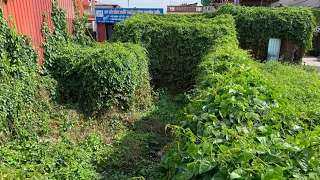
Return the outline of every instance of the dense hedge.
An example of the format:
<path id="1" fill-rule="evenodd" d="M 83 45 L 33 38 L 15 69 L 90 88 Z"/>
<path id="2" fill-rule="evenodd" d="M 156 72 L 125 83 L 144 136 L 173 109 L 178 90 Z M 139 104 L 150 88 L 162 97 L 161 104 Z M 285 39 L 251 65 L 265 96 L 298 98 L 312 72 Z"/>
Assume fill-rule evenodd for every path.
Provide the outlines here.
<path id="1" fill-rule="evenodd" d="M 295 61 L 300 62 L 304 52 L 312 49 L 312 40 L 315 23 L 311 10 L 307 8 L 297 7 L 278 8 L 262 7 L 252 7 L 234 6 L 230 4 L 223 6 L 215 13 L 206 14 L 207 17 L 210 17 L 222 14 L 232 14 L 236 21 L 236 26 L 241 47 L 245 49 L 251 49 L 256 59 L 266 60 L 267 56 L 268 39 L 272 38 L 280 38 L 284 42 L 293 43 L 299 46 L 299 52 Z M 284 55 L 284 60 L 290 61 L 288 56 L 286 53 L 287 49 L 282 49 L 281 55 Z"/>
<path id="2" fill-rule="evenodd" d="M 232 17 L 227 15 L 223 15 L 213 19 L 208 19 L 198 15 L 194 16 L 186 15 L 159 15 L 159 16 L 143 14 L 139 14 L 122 22 L 117 24 L 115 28 L 113 40 L 115 41 L 140 43 L 147 48 L 150 61 L 150 73 L 152 77 L 152 81 L 156 88 L 165 88 L 174 93 L 178 93 L 190 89 L 195 82 L 194 77 L 197 67 L 201 60 L 215 44 L 215 41 L 226 34 L 235 35 L 234 21 Z"/>
<path id="3" fill-rule="evenodd" d="M 167 151 L 163 164 L 167 170 L 166 179 L 288 179 L 292 178 L 303 179 L 318 179 L 320 175 L 320 125 L 319 117 L 320 93 L 319 88 L 320 84 L 320 79 L 318 74 L 314 72 L 308 72 L 300 67 L 294 67 L 276 64 L 259 64 L 253 61 L 246 51 L 239 49 L 237 43 L 223 41 L 214 47 L 213 51 L 200 64 L 197 77 L 197 86 L 189 104 L 184 110 L 185 116 L 180 126 L 173 126 L 178 142 Z"/>
<path id="4" fill-rule="evenodd" d="M 150 92 L 148 69 L 148 58 L 147 60 L 145 49 L 137 45 L 126 43 L 106 43 L 104 44 L 96 44 L 92 47 L 86 46 L 71 45 L 61 48 L 60 52 L 54 55 L 52 61 L 48 62 L 48 68 L 51 74 L 59 83 L 58 87 L 61 97 L 69 101 L 76 102 L 88 113 L 96 113 L 114 105 L 118 106 L 124 109 L 128 109 L 133 107 L 142 108 L 148 100 Z"/>

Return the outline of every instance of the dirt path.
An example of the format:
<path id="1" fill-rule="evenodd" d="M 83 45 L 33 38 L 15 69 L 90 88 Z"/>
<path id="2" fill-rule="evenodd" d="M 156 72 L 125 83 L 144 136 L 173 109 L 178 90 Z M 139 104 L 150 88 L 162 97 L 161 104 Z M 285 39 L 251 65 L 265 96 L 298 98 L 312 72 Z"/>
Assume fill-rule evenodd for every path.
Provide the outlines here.
<path id="1" fill-rule="evenodd" d="M 302 60 L 303 64 L 307 65 L 316 66 L 320 67 L 320 61 L 318 61 L 316 57 L 312 56 L 304 56 Z"/>
<path id="2" fill-rule="evenodd" d="M 303 56 L 302 63 L 302 64 L 307 65 L 313 66 L 314 67 L 319 70 L 320 73 L 320 61 L 317 60 L 317 57 L 311 56 L 305 56 L 304 58 Z"/>

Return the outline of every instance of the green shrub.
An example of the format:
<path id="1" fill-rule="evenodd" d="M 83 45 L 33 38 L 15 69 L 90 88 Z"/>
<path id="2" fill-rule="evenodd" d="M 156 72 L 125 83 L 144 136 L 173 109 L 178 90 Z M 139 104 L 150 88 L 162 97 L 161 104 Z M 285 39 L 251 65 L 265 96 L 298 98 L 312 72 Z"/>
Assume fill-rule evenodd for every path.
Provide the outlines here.
<path id="1" fill-rule="evenodd" d="M 236 26 L 241 47 L 244 49 L 251 49 L 256 59 L 266 60 L 267 56 L 268 40 L 271 38 L 280 38 L 283 42 L 287 41 L 292 42 L 298 45 L 301 58 L 299 60 L 300 63 L 303 53 L 312 48 L 312 40 L 315 24 L 314 17 L 311 10 L 307 8 L 297 7 L 278 8 L 262 7 L 252 7 L 234 6 L 229 4 L 222 7 L 215 13 L 206 14 L 207 17 L 210 17 L 222 14 L 230 14 L 234 16 L 236 22 Z M 289 60 L 286 54 L 285 50 L 280 53 L 285 55 L 285 60 Z"/>
<path id="2" fill-rule="evenodd" d="M 167 89 L 172 93 L 177 93 L 184 92 L 192 87 L 195 83 L 194 77 L 195 77 L 197 66 L 205 55 L 215 46 L 216 40 L 225 35 L 235 36 L 234 20 L 231 16 L 225 15 L 220 16 L 214 19 L 207 19 L 198 15 L 194 16 L 186 15 L 159 15 L 159 16 L 143 14 L 139 14 L 116 25 L 113 40 L 117 41 L 126 42 L 141 43 L 148 51 L 150 62 L 150 72 L 152 79 L 152 81 L 156 88 L 163 88 Z"/>
<path id="3" fill-rule="evenodd" d="M 46 86 L 41 86 L 41 80 L 39 74 L 39 69 L 37 61 L 38 59 L 35 50 L 30 43 L 31 41 L 29 37 L 19 35 L 14 28 L 10 30 L 6 21 L 3 16 L 2 10 L 0 7 L 0 44 L 1 48 L 0 53 L 0 127 L 0 144 L 5 141 L 15 138 L 18 139 L 31 138 L 36 134 L 41 133 L 45 133 L 46 129 L 44 124 L 45 118 L 42 117 L 41 110 L 37 109 L 42 106 L 36 102 L 36 97 L 39 97 L 39 90 Z"/>
<path id="4" fill-rule="evenodd" d="M 178 138 L 178 143 L 168 151 L 164 160 L 164 165 L 168 170 L 166 179 L 288 179 L 292 178 L 301 179 L 318 179 L 320 175 L 320 150 L 319 146 L 320 132 L 319 109 L 318 105 L 320 80 L 318 75 L 313 72 L 307 72 L 300 68 L 275 64 L 258 64 L 252 61 L 247 52 L 238 49 L 231 44 L 225 44 L 217 48 L 201 63 L 199 73 L 196 92 L 191 102 L 184 111 L 186 115 L 181 126 L 175 126 L 175 133 Z"/>
<path id="5" fill-rule="evenodd" d="M 86 113 L 92 114 L 101 112 L 111 106 L 118 106 L 127 109 L 134 107 L 143 108 L 146 104 L 150 95 L 149 79 L 148 74 L 148 58 L 147 60 L 145 49 L 137 45 L 126 43 L 107 43 L 103 44 L 96 44 L 92 47 L 85 46 L 71 45 L 61 48 L 60 54 L 56 54 L 48 64 L 47 68 L 49 69 L 51 74 L 59 83 L 59 89 L 61 97 L 73 102 L 77 102 Z"/>

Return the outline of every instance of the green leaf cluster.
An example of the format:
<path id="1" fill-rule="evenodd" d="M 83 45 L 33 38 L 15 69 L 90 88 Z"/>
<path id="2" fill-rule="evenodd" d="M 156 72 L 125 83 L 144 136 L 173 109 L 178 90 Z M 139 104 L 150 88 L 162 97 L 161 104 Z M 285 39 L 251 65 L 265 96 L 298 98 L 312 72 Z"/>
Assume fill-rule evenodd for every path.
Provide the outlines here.
<path id="1" fill-rule="evenodd" d="M 77 1 L 74 1 L 75 10 L 76 14 L 73 23 L 73 34 L 69 35 L 67 32 L 65 12 L 61 13 L 62 9 L 58 8 L 55 0 L 52 3 L 54 12 L 52 16 L 54 24 L 54 32 L 51 32 L 48 26 L 46 15 L 44 13 L 43 32 L 46 41 L 42 44 L 45 48 L 45 59 L 44 66 L 49 74 L 58 81 L 57 94 L 58 98 L 64 102 L 76 103 L 87 115 L 101 115 L 108 107 L 115 106 L 125 110 L 137 108 L 145 108 L 150 102 L 150 91 L 148 67 L 148 60 L 146 56 L 146 50 L 140 46 L 127 43 L 123 44 L 119 43 L 115 43 L 111 44 L 107 43 L 101 45 L 94 43 L 90 37 L 86 35 L 85 17 L 80 17 L 77 7 Z"/>
<path id="2" fill-rule="evenodd" d="M 313 11 L 312 12 L 315 19 L 316 26 L 319 26 L 320 24 L 320 9 L 319 8 L 315 8 L 311 10 Z"/>
<path id="3" fill-rule="evenodd" d="M 89 21 L 88 20 L 86 16 L 80 16 L 78 1 L 79 0 L 73 0 L 74 7 L 75 11 L 75 16 L 73 20 L 72 29 L 72 35 L 71 37 L 73 42 L 77 44 L 87 45 L 91 45 L 93 42 L 93 38 L 90 36 L 86 34 L 88 33 L 89 35 L 89 32 L 85 24 Z"/>
<path id="4" fill-rule="evenodd" d="M 168 14 L 164 15 L 155 15 L 139 14 L 125 20 L 117 24 L 115 28 L 113 40 L 115 41 L 139 43 L 146 47 L 150 61 L 150 72 L 153 84 L 157 89 L 160 88 L 166 89 L 173 93 L 180 93 L 190 89 L 195 83 L 195 76 L 197 67 L 203 58 L 215 45 L 217 40 L 218 40 L 225 35 L 235 36 L 234 19 L 229 15 L 222 15 L 213 19 L 206 18 L 198 15 L 194 16 L 188 15 L 172 15 Z M 235 38 L 230 40 L 237 42 Z"/>
<path id="5" fill-rule="evenodd" d="M 0 146 L 0 157 L 2 161 L 0 165 L 0 177 L 4 179 L 84 179 L 99 179 L 96 170 L 96 168 L 93 162 L 96 161 L 99 156 L 98 152 L 105 151 L 107 147 L 103 146 L 101 135 L 93 133 L 78 143 L 69 138 L 65 137 L 54 143 L 49 140 L 51 139 L 36 139 L 25 141 L 10 141 L 4 146 Z"/>
<path id="6" fill-rule="evenodd" d="M 11 24 L 12 29 L 9 28 L 0 7 L 0 118 L 0 179 L 97 179 L 98 177 L 93 161 L 97 158 L 96 152 L 103 149 L 102 136 L 96 133 L 87 136 L 78 143 L 74 140 L 70 140 L 64 132 L 69 129 L 73 122 L 79 116 L 76 116 L 66 110 L 62 110 L 50 99 L 55 93 L 57 82 L 48 75 L 43 74 L 39 66 L 37 53 L 31 44 L 31 38 L 18 34 Z M 67 34 L 64 28 L 58 28 L 54 31 L 60 36 L 46 36 L 46 39 L 55 40 L 55 45 L 66 40 Z M 50 46 L 48 42 L 48 52 L 60 52 L 55 47 Z M 52 35 L 47 25 L 43 32 Z M 66 20 L 62 16 L 59 20 Z M 141 66 L 146 65 L 141 62 Z M 62 24 L 61 27 L 67 27 Z M 134 52 L 131 56 L 135 56 Z M 53 53 L 50 57 L 54 57 Z"/>
<path id="7" fill-rule="evenodd" d="M 163 164 L 167 171 L 166 179 L 303 179 L 320 179 L 320 151 L 319 144 L 320 140 L 319 101 L 319 92 L 316 88 L 320 86 L 320 80 L 318 74 L 314 72 L 308 72 L 300 67 L 275 64 L 259 64 L 253 61 L 246 51 L 239 49 L 235 43 L 221 43 L 220 46 L 216 46 L 200 65 L 197 77 L 197 87 L 189 104 L 184 111 L 185 115 L 180 126 L 174 126 L 178 143 L 167 151 Z"/>
<path id="8" fill-rule="evenodd" d="M 45 123 L 46 119 L 42 117 L 42 110 L 37 109 L 47 103 L 37 104 L 36 99 L 39 95 L 39 90 L 46 87 L 43 84 L 44 79 L 40 79 L 39 76 L 38 56 L 35 50 L 31 44 L 31 40 L 29 37 L 18 34 L 15 29 L 9 29 L 8 24 L 5 19 L 1 7 L 0 10 L 0 70 L 0 136 L 0 140 L 32 138 L 34 135 L 44 133 L 46 132 Z"/>
<path id="9" fill-rule="evenodd" d="M 45 40 L 42 44 L 44 48 L 44 52 L 45 60 L 44 65 L 49 64 L 50 61 L 52 61 L 51 57 L 58 53 L 59 53 L 59 46 L 67 44 L 72 43 L 91 46 L 93 42 L 92 38 L 85 33 L 87 33 L 87 29 L 85 25 L 87 18 L 85 17 L 80 17 L 77 2 L 76 0 L 73 1 L 75 12 L 75 17 L 73 20 L 72 29 L 73 31 L 71 35 L 68 33 L 66 11 L 58 6 L 57 0 L 51 0 L 52 4 L 52 13 L 51 15 L 53 23 L 53 33 L 48 25 L 48 20 L 51 21 L 51 19 L 48 19 L 46 13 L 43 13 L 42 33 Z"/>
<path id="10" fill-rule="evenodd" d="M 58 82 L 58 88 L 62 97 L 60 98 L 65 98 L 69 101 L 78 103 L 86 113 L 98 113 L 106 109 L 111 106 L 116 106 L 125 109 L 131 109 L 134 107 L 142 108 L 150 94 L 148 67 L 148 59 L 146 55 L 145 49 L 137 45 L 126 43 L 105 43 L 103 44 L 94 44 L 93 47 L 74 45 L 69 44 L 67 47 L 60 47 L 59 54 L 55 54 L 53 60 L 47 68 L 51 74 Z"/>
<path id="11" fill-rule="evenodd" d="M 241 48 L 246 49 L 250 49 L 257 59 L 265 60 L 267 55 L 268 41 L 271 38 L 279 38 L 283 41 L 289 41 L 298 45 L 302 52 L 312 49 L 312 40 L 315 24 L 315 20 L 311 10 L 307 8 L 299 7 L 272 8 L 268 7 L 253 7 L 235 6 L 228 4 L 221 7 L 217 12 L 207 14 L 204 16 L 211 17 L 222 14 L 230 14 L 234 16 Z"/>

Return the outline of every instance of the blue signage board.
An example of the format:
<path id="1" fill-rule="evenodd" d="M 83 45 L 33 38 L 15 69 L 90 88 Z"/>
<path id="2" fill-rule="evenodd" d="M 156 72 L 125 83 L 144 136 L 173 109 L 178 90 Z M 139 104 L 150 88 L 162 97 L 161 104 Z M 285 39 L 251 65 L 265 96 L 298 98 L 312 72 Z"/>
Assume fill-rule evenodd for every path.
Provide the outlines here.
<path id="1" fill-rule="evenodd" d="M 162 8 L 96 8 L 95 10 L 96 22 L 101 23 L 114 23 L 119 22 L 125 19 L 130 17 L 135 14 L 139 13 L 158 14 L 163 14 L 163 12 L 164 12 Z"/>

